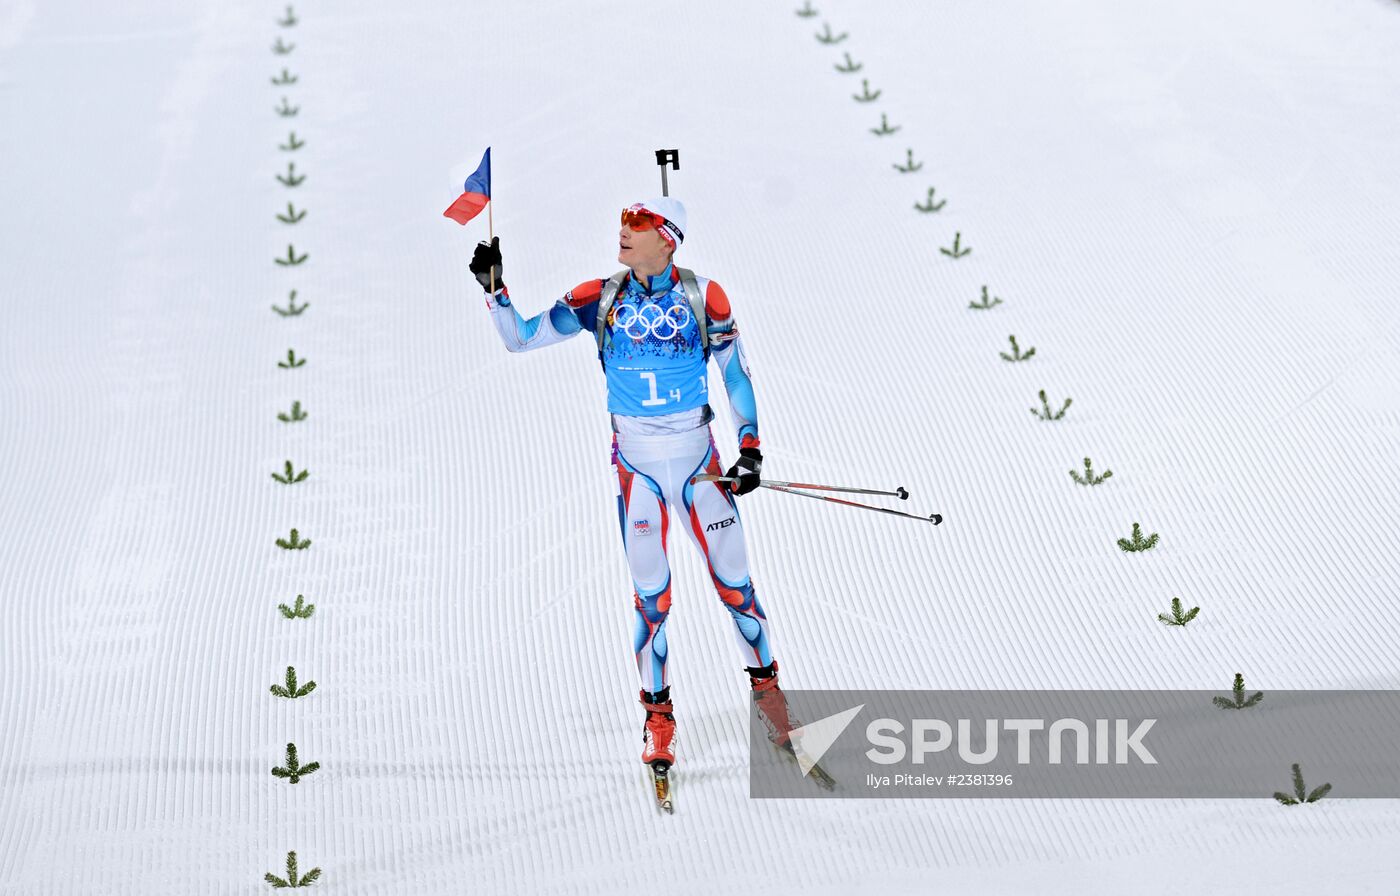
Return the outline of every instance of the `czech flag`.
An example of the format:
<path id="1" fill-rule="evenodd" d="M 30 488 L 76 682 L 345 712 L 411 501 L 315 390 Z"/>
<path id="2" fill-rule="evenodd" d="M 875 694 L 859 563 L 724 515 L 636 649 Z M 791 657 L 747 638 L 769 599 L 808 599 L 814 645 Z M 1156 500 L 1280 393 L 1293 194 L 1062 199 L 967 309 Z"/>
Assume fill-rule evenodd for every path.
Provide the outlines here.
<path id="1" fill-rule="evenodd" d="M 462 193 L 443 214 L 460 224 L 464 225 L 482 211 L 491 198 L 490 181 L 490 149 L 488 146 L 478 167 L 465 181 Z"/>

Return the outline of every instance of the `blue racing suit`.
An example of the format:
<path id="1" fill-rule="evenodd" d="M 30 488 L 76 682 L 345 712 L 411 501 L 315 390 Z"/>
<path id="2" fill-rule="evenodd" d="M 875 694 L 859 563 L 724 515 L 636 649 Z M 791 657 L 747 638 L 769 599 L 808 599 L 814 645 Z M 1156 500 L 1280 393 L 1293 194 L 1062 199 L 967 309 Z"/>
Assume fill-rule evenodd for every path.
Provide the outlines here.
<path id="1" fill-rule="evenodd" d="M 750 582 L 741 518 L 732 492 L 724 483 L 690 481 L 699 473 L 722 474 L 709 424 L 714 415 L 708 402 L 707 358 L 712 356 L 721 372 L 741 447 L 759 447 L 757 412 L 749 367 L 726 293 L 715 281 L 697 276 L 710 342 L 707 352 L 678 272 L 671 266 L 650 278 L 629 273 L 601 325 L 607 328 L 601 356 L 614 432 L 612 457 L 618 484 L 618 512 L 625 551 L 633 581 L 636 619 L 634 648 L 643 690 L 656 693 L 667 686 L 665 627 L 672 594 L 667 546 L 671 507 L 677 510 L 688 534 L 706 560 L 714 588 L 733 619 L 740 652 L 747 667 L 764 667 L 772 663 L 768 624 Z M 543 348 L 587 330 L 596 337 L 603 278 L 581 282 L 545 311 L 526 320 L 517 312 L 504 286 L 486 299 L 494 324 L 507 349 L 514 352 Z"/>

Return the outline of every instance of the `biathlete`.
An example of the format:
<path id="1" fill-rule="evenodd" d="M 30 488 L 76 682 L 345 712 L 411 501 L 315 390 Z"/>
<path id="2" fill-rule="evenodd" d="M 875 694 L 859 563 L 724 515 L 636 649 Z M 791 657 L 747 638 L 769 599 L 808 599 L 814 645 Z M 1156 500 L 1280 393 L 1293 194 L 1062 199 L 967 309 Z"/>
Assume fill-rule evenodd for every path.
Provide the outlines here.
<path id="1" fill-rule="evenodd" d="M 787 750 L 793 722 L 778 682 L 778 664 L 772 653 L 770 628 L 750 578 L 742 521 L 734 498 L 758 488 L 762 459 L 753 386 L 743 346 L 726 293 L 717 282 L 673 265 L 673 257 L 684 236 L 687 215 L 681 202 L 666 196 L 631 205 L 622 212 L 618 260 L 628 267 L 609 277 L 583 281 L 542 313 L 525 320 L 516 309 L 503 282 L 499 237 L 478 244 L 469 267 L 487 294 L 487 306 L 502 341 L 511 353 L 557 344 L 585 330 L 594 335 L 606 379 L 622 541 L 634 589 L 635 624 L 634 647 L 645 717 L 642 760 L 663 775 L 675 760 L 675 722 L 668 675 L 666 625 L 672 590 L 667 544 L 672 508 L 704 559 L 717 594 L 732 618 L 739 650 L 771 741 Z M 712 433 L 707 374 L 707 360 L 714 359 L 722 375 L 739 440 L 739 458 L 723 475 L 736 482 L 690 481 L 698 473 L 722 474 Z"/>

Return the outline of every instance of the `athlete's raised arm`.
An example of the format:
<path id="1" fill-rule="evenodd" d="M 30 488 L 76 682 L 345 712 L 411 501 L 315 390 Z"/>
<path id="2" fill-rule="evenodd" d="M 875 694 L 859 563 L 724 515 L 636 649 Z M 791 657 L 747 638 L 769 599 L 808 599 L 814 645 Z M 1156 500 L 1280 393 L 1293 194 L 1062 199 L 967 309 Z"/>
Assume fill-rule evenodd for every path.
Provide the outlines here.
<path id="1" fill-rule="evenodd" d="M 522 318 L 512 303 L 501 277 L 502 267 L 498 236 L 489 243 L 480 242 L 468 267 L 485 290 L 488 310 L 505 347 L 512 352 L 528 351 L 561 342 L 585 329 L 593 331 L 596 325 L 597 300 L 603 281 L 585 281 L 548 309 L 528 319 Z"/>

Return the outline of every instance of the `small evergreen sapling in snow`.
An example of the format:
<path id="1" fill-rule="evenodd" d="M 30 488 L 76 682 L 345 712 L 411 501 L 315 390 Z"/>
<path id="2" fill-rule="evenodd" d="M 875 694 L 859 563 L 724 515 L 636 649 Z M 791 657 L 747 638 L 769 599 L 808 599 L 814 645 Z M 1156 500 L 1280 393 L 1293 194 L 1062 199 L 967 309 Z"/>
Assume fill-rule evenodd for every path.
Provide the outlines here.
<path id="1" fill-rule="evenodd" d="M 904 164 L 896 163 L 892 166 L 902 173 L 910 173 L 920 170 L 923 166 L 923 162 L 916 162 L 913 156 L 912 148 L 906 149 L 906 160 Z"/>
<path id="2" fill-rule="evenodd" d="M 298 473 L 294 471 L 293 463 L 288 459 L 285 464 L 285 474 L 280 474 L 275 472 L 271 474 L 272 478 L 281 483 L 286 484 L 291 484 L 305 480 L 309 474 L 309 470 L 304 469 Z"/>
<path id="3" fill-rule="evenodd" d="M 296 528 L 291 528 L 289 539 L 277 538 L 275 543 L 280 547 L 287 550 L 303 550 L 309 547 L 312 542 L 308 539 L 301 539 Z"/>
<path id="4" fill-rule="evenodd" d="M 940 247 L 940 252 L 953 258 L 961 258 L 972 251 L 970 247 L 962 248 L 960 242 L 960 231 L 955 233 L 955 239 L 951 248 L 945 247 Z"/>
<path id="5" fill-rule="evenodd" d="M 287 215 L 279 213 L 275 217 L 280 221 L 287 224 L 294 224 L 298 223 L 304 218 L 307 213 L 305 209 L 299 211 L 294 207 L 293 203 L 289 202 L 287 208 Z"/>
<path id="6" fill-rule="evenodd" d="M 288 171 L 286 175 L 279 174 L 275 175 L 277 180 L 284 185 L 290 188 L 298 187 L 306 179 L 306 175 L 298 175 L 295 171 L 294 162 L 289 162 L 288 167 Z"/>
<path id="7" fill-rule="evenodd" d="M 288 69 L 284 67 L 281 72 L 280 76 L 270 79 L 273 85 L 289 85 L 294 84 L 299 80 L 298 76 L 292 75 L 289 73 Z"/>
<path id="8" fill-rule="evenodd" d="M 287 779 L 293 784 L 298 783 L 301 777 L 312 773 L 321 767 L 318 762 L 313 762 L 303 766 L 298 763 L 296 747 L 293 743 L 288 743 L 286 751 L 286 765 L 282 767 L 274 767 L 271 771 L 274 776 Z"/>
<path id="9" fill-rule="evenodd" d="M 863 63 L 859 63 L 854 61 L 848 52 L 843 53 L 844 61 L 834 66 L 838 72 L 845 73 L 854 73 L 860 71 L 863 67 Z"/>
<path id="10" fill-rule="evenodd" d="M 900 126 L 891 127 L 888 123 L 886 113 L 882 112 L 880 124 L 879 128 L 871 128 L 870 131 L 878 136 L 884 136 L 893 134 L 900 130 Z"/>
<path id="11" fill-rule="evenodd" d="M 274 305 L 270 307 L 281 316 L 296 316 L 301 314 L 309 305 L 309 303 L 304 303 L 300 305 L 296 305 L 296 300 L 297 290 L 291 290 L 289 295 L 288 306 L 284 308 Z"/>
<path id="12" fill-rule="evenodd" d="M 1091 464 L 1090 458 L 1085 457 L 1084 462 L 1085 473 L 1082 477 L 1076 470 L 1072 469 L 1068 472 L 1076 482 L 1085 485 L 1096 485 L 1112 476 L 1112 470 L 1106 470 L 1101 476 L 1095 476 Z"/>
<path id="13" fill-rule="evenodd" d="M 929 186 L 926 199 L 919 203 L 915 203 L 914 208 L 920 212 L 929 213 L 941 210 L 946 204 L 946 199 L 934 203 L 935 187 Z"/>
<path id="14" fill-rule="evenodd" d="M 1291 796 L 1282 792 L 1275 792 L 1273 797 L 1283 805 L 1297 805 L 1303 803 L 1313 803 L 1324 797 L 1332 787 L 1331 783 L 1325 783 L 1309 793 L 1306 790 L 1299 763 L 1295 763 L 1292 767 L 1294 790 L 1294 795 Z"/>
<path id="15" fill-rule="evenodd" d="M 981 289 L 981 303 L 975 302 L 968 303 L 970 308 L 983 310 L 992 308 L 996 305 L 1001 304 L 1002 300 L 998 297 L 989 297 L 988 287 L 984 284 Z"/>
<path id="16" fill-rule="evenodd" d="M 1015 335 L 1011 335 L 1009 338 L 1013 351 L 1013 355 L 1009 355 L 1004 352 L 999 352 L 1001 358 L 1007 361 L 1013 362 L 1026 360 L 1034 356 L 1036 349 L 1033 347 L 1023 354 L 1019 348 Z"/>
<path id="17" fill-rule="evenodd" d="M 312 680 L 303 685 L 298 686 L 294 667 L 288 666 L 286 672 L 285 685 L 274 684 L 269 688 L 275 696 L 291 699 L 302 697 L 316 689 L 316 683 Z"/>
<path id="18" fill-rule="evenodd" d="M 304 875 L 298 876 L 298 864 L 295 850 L 287 853 L 286 868 L 287 878 L 280 878 L 270 873 L 265 874 L 265 881 L 274 888 L 296 888 L 307 887 L 319 878 L 322 870 L 318 867 L 311 870 Z"/>
<path id="19" fill-rule="evenodd" d="M 1254 706 L 1261 702 L 1264 696 L 1261 690 L 1246 698 L 1244 694 L 1245 687 L 1242 673 L 1236 673 L 1233 686 L 1232 698 L 1228 698 L 1217 696 L 1212 699 L 1213 704 L 1220 708 L 1234 710 L 1249 708 Z"/>
<path id="20" fill-rule="evenodd" d="M 301 408 L 299 400 L 294 400 L 290 412 L 279 412 L 277 416 L 279 420 L 285 423 L 296 422 L 306 419 L 307 415 Z"/>
<path id="21" fill-rule="evenodd" d="M 1187 611 L 1183 612 L 1183 606 L 1179 598 L 1173 597 L 1171 608 L 1171 615 L 1159 613 L 1157 618 L 1162 623 L 1175 626 L 1184 626 L 1198 615 L 1200 607 L 1194 607 Z"/>
<path id="22" fill-rule="evenodd" d="M 868 79 L 862 79 L 863 91 L 859 94 L 853 94 L 853 98 L 858 102 L 870 102 L 876 99 L 881 95 L 882 91 L 878 89 L 872 93 L 869 88 Z"/>
<path id="23" fill-rule="evenodd" d="M 798 17 L 808 18 L 815 16 L 819 11 L 811 6 L 810 0 L 806 0 L 803 7 L 795 11 Z"/>
<path id="24" fill-rule="evenodd" d="M 1051 412 L 1046 394 L 1044 390 L 1040 390 L 1038 394 L 1042 404 L 1043 410 L 1034 408 L 1030 409 L 1033 414 L 1043 420 L 1057 420 L 1061 419 L 1072 402 L 1072 398 L 1066 398 L 1064 404 L 1058 412 Z"/>
<path id="25" fill-rule="evenodd" d="M 290 131 L 287 144 L 279 144 L 278 149 L 284 151 L 295 151 L 301 148 L 305 145 L 305 141 L 298 139 L 294 131 Z"/>
<path id="26" fill-rule="evenodd" d="M 285 603 L 279 604 L 279 610 L 285 618 L 289 619 L 300 618 L 310 618 L 314 611 L 316 605 L 305 603 L 303 594 L 298 594 L 296 598 L 294 607 L 288 607 Z"/>
<path id="27" fill-rule="evenodd" d="M 273 110 L 283 117 L 293 117 L 297 115 L 299 111 L 299 107 L 294 107 L 290 105 L 286 97 L 284 95 L 281 105 Z"/>
<path id="28" fill-rule="evenodd" d="M 1158 541 L 1158 533 L 1153 533 L 1145 539 L 1142 536 L 1139 523 L 1134 521 L 1131 540 L 1121 538 L 1117 540 L 1118 547 L 1126 552 L 1139 552 L 1148 550 L 1154 547 Z"/>
<path id="29" fill-rule="evenodd" d="M 305 262 L 309 256 L 308 252 L 298 256 L 295 253 L 293 245 L 289 243 L 288 250 L 286 258 L 274 258 L 274 262 L 278 265 L 283 266 L 294 266 L 299 265 Z"/>

